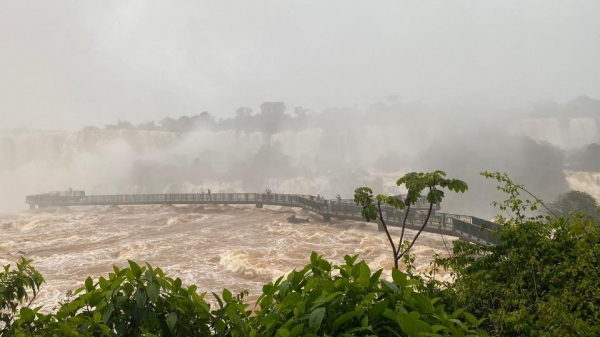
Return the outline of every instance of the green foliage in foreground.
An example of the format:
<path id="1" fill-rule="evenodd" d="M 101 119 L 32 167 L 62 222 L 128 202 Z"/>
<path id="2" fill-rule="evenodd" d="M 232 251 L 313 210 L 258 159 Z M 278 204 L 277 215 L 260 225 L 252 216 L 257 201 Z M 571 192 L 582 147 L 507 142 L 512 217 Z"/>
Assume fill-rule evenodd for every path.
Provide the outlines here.
<path id="1" fill-rule="evenodd" d="M 33 300 L 37 294 L 44 280 L 40 273 L 31 266 L 31 261 L 22 258 L 16 265 L 16 269 L 12 270 L 10 265 L 6 265 L 0 273 L 0 335 L 9 335 L 10 327 L 13 325 L 15 316 L 20 308 L 26 312 L 31 311 L 27 308 L 21 308 L 21 304 L 26 301 Z"/>
<path id="2" fill-rule="evenodd" d="M 114 266 L 114 272 L 97 280 L 87 279 L 84 286 L 76 291 L 73 297 L 61 303 L 57 311 L 49 314 L 42 314 L 39 307 L 32 309 L 23 304 L 17 314 L 17 307 L 26 297 L 26 290 L 39 289 L 40 279 L 28 260 L 22 260 L 14 272 L 7 266 L 0 277 L 3 289 L 16 289 L 13 297 L 5 297 L 9 309 L 5 314 L 6 319 L 1 335 L 8 336 L 279 336 L 283 337 L 302 336 L 487 336 L 484 330 L 477 328 L 483 322 L 463 310 L 447 313 L 437 299 L 431 299 L 415 290 L 417 281 L 395 269 L 392 281 L 381 280 L 382 269 L 373 273 L 364 261 L 356 262 L 357 256 L 345 256 L 345 264 L 336 267 L 313 252 L 310 265 L 264 286 L 256 310 L 248 310 L 248 304 L 244 303 L 245 292 L 236 296 L 226 289 L 220 295 L 212 294 L 219 306 L 213 308 L 205 299 L 205 294 L 198 294 L 195 286 L 184 286 L 179 278 L 169 278 L 158 268 L 142 267 L 130 260 L 128 268 L 120 269 Z M 34 270 L 34 281 L 21 282 Z"/>
<path id="3" fill-rule="evenodd" d="M 600 336 L 600 225 L 587 213 L 572 213 L 559 217 L 526 215 L 546 206 L 521 186 L 514 183 L 504 174 L 483 172 L 484 176 L 500 183 L 498 189 L 508 194 L 508 199 L 500 203 L 494 203 L 509 217 L 498 217 L 497 222 L 503 226 L 499 232 L 501 245 L 485 247 L 455 240 L 452 255 L 448 258 L 438 258 L 434 263 L 451 271 L 455 279 L 452 283 L 429 282 L 428 289 L 437 289 L 429 294 L 442 297 L 449 308 L 465 308 L 477 316 L 489 318 L 484 324 L 489 334 L 500 336 Z M 521 198 L 520 193 L 526 194 L 526 198 Z"/>
<path id="4" fill-rule="evenodd" d="M 594 199 L 585 193 L 572 191 L 563 195 L 549 207 L 522 186 L 514 183 L 506 174 L 483 172 L 483 176 L 501 184 L 496 188 L 509 196 L 505 201 L 492 203 L 506 215 L 497 217 L 499 244 L 495 246 L 483 246 L 461 241 L 454 241 L 452 251 L 447 258 L 434 257 L 431 275 L 413 275 L 411 263 L 413 258 L 408 252 L 414 242 L 403 241 L 395 247 L 386 228 L 386 233 L 394 251 L 396 266 L 399 258 L 406 262 L 407 271 L 416 282 L 417 289 L 431 298 L 440 298 L 448 310 L 464 309 L 478 317 L 486 318 L 482 325 L 489 334 L 496 336 L 600 336 L 600 212 Z M 408 175 L 397 182 L 405 182 L 411 196 L 411 186 L 419 195 L 425 186 L 434 185 L 427 196 L 429 202 L 442 200 L 431 193 L 438 193 L 435 183 L 454 191 L 460 191 L 467 186 L 462 181 L 443 181 L 443 172 Z M 397 204 L 401 209 L 410 202 L 401 203 L 393 197 L 379 196 L 374 198 L 370 189 L 364 187 L 355 190 L 355 201 L 363 206 L 363 217 L 368 220 L 381 218 L 378 206 L 382 203 Z M 435 279 L 435 272 L 440 266 L 453 275 L 453 282 L 440 282 Z M 547 215 L 536 215 L 541 211 Z"/>
<path id="5" fill-rule="evenodd" d="M 483 320 L 478 320 L 471 314 L 458 310 L 451 314 L 445 312 L 444 306 L 437 303 L 439 299 L 431 299 L 413 289 L 417 281 L 396 269 L 392 270 L 392 281 L 380 280 L 382 269 L 373 273 L 364 261 L 355 264 L 357 256 L 345 256 L 345 265 L 333 266 L 313 252 L 310 264 L 300 271 L 292 272 L 285 280 L 281 278 L 263 287 L 263 295 L 259 298 L 258 303 L 262 309 L 257 312 L 257 319 L 254 323 L 257 331 L 267 336 L 463 336 L 486 336 L 485 331 L 476 329 Z"/>

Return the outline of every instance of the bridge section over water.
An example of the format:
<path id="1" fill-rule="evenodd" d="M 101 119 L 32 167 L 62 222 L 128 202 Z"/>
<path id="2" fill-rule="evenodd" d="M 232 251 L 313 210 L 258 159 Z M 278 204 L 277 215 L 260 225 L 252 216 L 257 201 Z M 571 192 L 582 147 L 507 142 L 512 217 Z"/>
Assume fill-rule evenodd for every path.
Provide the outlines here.
<path id="1" fill-rule="evenodd" d="M 263 193 L 218 193 L 206 194 L 202 193 L 190 194 L 144 194 L 122 195 L 94 195 L 86 196 L 83 191 L 67 191 L 26 196 L 26 202 L 32 208 L 54 206 L 134 205 L 175 204 L 250 204 L 259 207 L 266 205 L 276 205 L 302 208 L 322 216 L 325 222 L 329 222 L 331 218 L 362 221 L 362 207 L 356 205 L 350 200 L 335 200 L 319 201 L 314 196 L 289 194 Z M 439 212 L 439 205 L 436 205 L 427 225 L 423 231 L 458 237 L 462 240 L 487 245 L 499 243 L 494 231 L 498 225 L 491 222 L 471 216 L 443 213 Z M 412 206 L 407 218 L 407 228 L 415 230 L 419 229 L 424 221 L 429 204 L 424 201 Z M 383 210 L 383 216 L 388 226 L 401 226 L 406 213 L 386 206 Z M 380 223 L 379 229 L 383 230 Z"/>

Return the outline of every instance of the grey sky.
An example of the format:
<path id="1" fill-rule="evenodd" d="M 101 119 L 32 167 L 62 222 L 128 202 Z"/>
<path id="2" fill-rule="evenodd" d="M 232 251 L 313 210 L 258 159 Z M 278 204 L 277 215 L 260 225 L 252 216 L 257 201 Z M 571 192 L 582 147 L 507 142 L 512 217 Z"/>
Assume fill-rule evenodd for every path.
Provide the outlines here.
<path id="1" fill-rule="evenodd" d="M 68 129 L 112 123 L 120 118 L 136 123 L 207 110 L 219 117 L 231 116 L 239 106 L 258 107 L 263 101 L 282 100 L 291 107 L 300 105 L 317 110 L 333 106 L 364 106 L 390 94 L 400 95 L 407 100 L 442 100 L 457 97 L 482 97 L 505 104 L 541 99 L 568 100 L 582 94 L 600 98 L 600 1 L 221 1 L 7 1 L 0 1 L 0 129 L 26 126 L 32 128 Z"/>

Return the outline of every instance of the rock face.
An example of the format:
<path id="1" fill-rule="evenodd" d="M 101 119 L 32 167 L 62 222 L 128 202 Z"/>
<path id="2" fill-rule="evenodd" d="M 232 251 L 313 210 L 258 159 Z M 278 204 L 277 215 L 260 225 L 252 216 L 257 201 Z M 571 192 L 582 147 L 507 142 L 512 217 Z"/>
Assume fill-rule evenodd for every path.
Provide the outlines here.
<path id="1" fill-rule="evenodd" d="M 294 215 L 291 215 L 293 216 L 287 218 L 288 223 L 296 224 L 301 223 L 310 223 L 310 222 L 309 218 L 298 218 Z"/>

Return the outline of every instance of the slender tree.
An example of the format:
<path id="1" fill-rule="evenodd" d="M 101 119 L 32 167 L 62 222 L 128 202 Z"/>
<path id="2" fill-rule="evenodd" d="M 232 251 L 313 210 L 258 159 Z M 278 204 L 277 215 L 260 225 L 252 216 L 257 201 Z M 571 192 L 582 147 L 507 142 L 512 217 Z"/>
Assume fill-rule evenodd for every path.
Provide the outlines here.
<path id="1" fill-rule="evenodd" d="M 444 188 L 455 192 L 465 192 L 468 188 L 467 184 L 463 181 L 456 179 L 445 179 L 446 173 L 442 171 L 433 171 L 435 172 L 423 173 L 411 172 L 397 180 L 396 185 L 400 186 L 404 185 L 408 191 L 404 200 L 394 196 L 390 196 L 381 194 L 374 196 L 373 191 L 367 187 L 360 187 L 355 190 L 354 200 L 356 204 L 363 207 L 362 216 L 366 221 L 379 220 L 386 234 L 393 252 L 394 266 L 397 269 L 400 260 L 412 247 L 428 223 L 433 210 L 434 205 L 441 202 L 444 197 Z M 429 205 L 426 217 L 418 232 L 410 243 L 403 243 L 406 225 L 411 206 L 415 205 L 420 200 L 424 193 Z M 400 238 L 397 244 L 393 240 L 383 215 L 382 209 L 382 205 L 388 205 L 400 210 L 404 211 L 404 216 Z"/>

